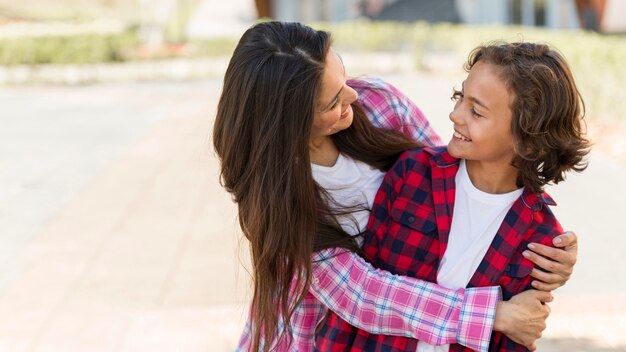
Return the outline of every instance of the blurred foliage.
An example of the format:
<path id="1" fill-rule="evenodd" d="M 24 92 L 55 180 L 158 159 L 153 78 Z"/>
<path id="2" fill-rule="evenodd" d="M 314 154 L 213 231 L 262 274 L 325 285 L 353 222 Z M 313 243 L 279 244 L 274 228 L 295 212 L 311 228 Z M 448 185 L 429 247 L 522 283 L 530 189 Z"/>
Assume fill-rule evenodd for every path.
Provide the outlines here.
<path id="1" fill-rule="evenodd" d="M 190 55 L 196 57 L 211 57 L 228 56 L 232 55 L 237 43 L 238 38 L 217 38 L 213 39 L 206 39 L 202 40 L 196 39 L 190 41 Z"/>
<path id="2" fill-rule="evenodd" d="M 107 35 L 88 34 L 69 36 L 36 37 L 14 38 L 0 40 L 0 65 L 13 65 L 24 64 L 28 65 L 47 64 L 63 64 L 72 63 L 79 64 L 124 61 L 127 52 L 131 51 L 139 45 L 139 39 L 134 31 L 124 33 Z"/>
<path id="3" fill-rule="evenodd" d="M 181 43 L 187 40 L 186 27 L 199 5 L 200 1 L 198 0 L 177 0 L 177 4 L 176 11 L 170 15 L 165 25 L 165 40 L 171 43 Z"/>

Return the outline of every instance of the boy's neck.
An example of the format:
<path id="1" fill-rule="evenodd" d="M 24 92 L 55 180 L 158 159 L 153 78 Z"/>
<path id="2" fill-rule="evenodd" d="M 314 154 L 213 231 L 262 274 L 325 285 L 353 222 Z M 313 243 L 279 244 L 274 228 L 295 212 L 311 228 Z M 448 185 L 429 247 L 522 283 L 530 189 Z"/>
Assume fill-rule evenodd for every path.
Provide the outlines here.
<path id="1" fill-rule="evenodd" d="M 481 161 L 466 160 L 466 165 L 468 174 L 473 185 L 478 189 L 484 192 L 492 194 L 502 194 L 511 192 L 518 189 L 517 182 L 518 170 L 509 163 L 492 163 Z"/>

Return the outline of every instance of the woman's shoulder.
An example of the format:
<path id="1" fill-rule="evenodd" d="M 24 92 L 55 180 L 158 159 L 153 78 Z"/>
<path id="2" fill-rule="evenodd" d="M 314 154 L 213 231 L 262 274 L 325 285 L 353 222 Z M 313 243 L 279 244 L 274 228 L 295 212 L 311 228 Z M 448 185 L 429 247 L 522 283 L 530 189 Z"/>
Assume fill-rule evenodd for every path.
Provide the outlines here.
<path id="1" fill-rule="evenodd" d="M 396 87 L 380 78 L 374 77 L 365 76 L 351 79 L 347 81 L 347 84 L 358 92 L 361 93 L 367 93 L 397 97 L 398 96 L 404 96 Z"/>
<path id="2" fill-rule="evenodd" d="M 397 129 L 406 124 L 409 117 L 417 114 L 411 114 L 411 108 L 413 106 L 405 95 L 395 87 L 387 82 L 379 78 L 369 77 L 360 77 L 362 78 L 348 80 L 347 84 L 358 92 L 358 103 L 370 120 L 377 126 Z"/>

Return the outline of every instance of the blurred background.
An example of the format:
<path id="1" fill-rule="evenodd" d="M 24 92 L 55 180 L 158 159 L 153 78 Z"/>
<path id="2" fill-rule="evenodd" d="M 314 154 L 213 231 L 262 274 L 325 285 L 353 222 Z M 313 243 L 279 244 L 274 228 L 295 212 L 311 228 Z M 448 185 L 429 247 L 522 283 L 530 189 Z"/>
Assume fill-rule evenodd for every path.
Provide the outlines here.
<path id="1" fill-rule="evenodd" d="M 589 169 L 548 190 L 560 205 L 554 209 L 565 228 L 577 231 L 580 240 L 579 261 L 570 283 L 558 291 L 539 351 L 626 351 L 626 274 L 620 269 L 626 249 L 623 222 L 626 193 L 626 108 L 622 86 L 626 79 L 626 1 L 614 0 L 233 0 L 0 0 L 0 235 L 0 351 L 233 351 L 240 334 L 251 294 L 247 242 L 241 238 L 234 204 L 218 182 L 218 165 L 211 147 L 211 130 L 226 65 L 240 35 L 260 18 L 302 22 L 332 32 L 336 49 L 342 55 L 349 74 L 379 76 L 400 88 L 421 107 L 445 141 L 451 138 L 448 117 L 451 91 L 464 79 L 463 64 L 471 48 L 494 39 L 544 41 L 557 47 L 569 60 L 586 104 L 588 133 L 594 144 Z"/>

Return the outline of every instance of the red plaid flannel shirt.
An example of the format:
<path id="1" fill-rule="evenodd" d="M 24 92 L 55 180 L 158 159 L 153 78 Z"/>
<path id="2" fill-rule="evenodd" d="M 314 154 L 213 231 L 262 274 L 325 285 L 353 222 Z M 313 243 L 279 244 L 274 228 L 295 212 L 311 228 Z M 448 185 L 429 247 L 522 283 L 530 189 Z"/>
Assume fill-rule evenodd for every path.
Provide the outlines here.
<path id="1" fill-rule="evenodd" d="M 387 173 L 374 201 L 364 245 L 367 256 L 374 266 L 398 274 L 436 282 L 438 266 L 446 249 L 451 224 L 455 195 L 455 176 L 458 170 L 459 160 L 449 155 L 445 147 L 405 152 L 391 170 Z M 501 285 L 505 301 L 520 292 L 530 289 L 532 263 L 521 254 L 531 241 L 551 246 L 553 238 L 562 233 L 562 228 L 547 205 L 554 205 L 552 199 L 545 193 L 539 196 L 525 189 L 522 195 L 511 207 L 478 268 L 469 282 L 468 287 Z M 416 351 L 418 340 L 404 337 L 371 334 L 353 327 L 331 312 L 317 338 L 316 346 L 322 351 Z M 514 342 L 501 333 L 493 331 L 489 351 L 526 351 L 525 347 Z M 472 351 L 457 344 L 452 344 L 449 351 Z"/>

